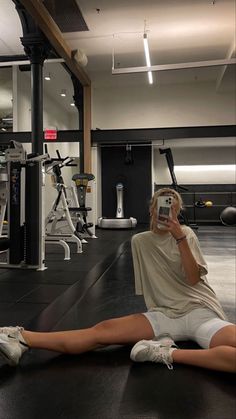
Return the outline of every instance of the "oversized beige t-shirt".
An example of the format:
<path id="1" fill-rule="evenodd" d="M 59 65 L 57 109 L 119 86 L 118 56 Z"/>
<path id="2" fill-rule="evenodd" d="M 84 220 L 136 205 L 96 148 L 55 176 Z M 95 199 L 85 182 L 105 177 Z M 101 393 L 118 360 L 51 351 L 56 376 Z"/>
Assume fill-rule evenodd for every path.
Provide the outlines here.
<path id="1" fill-rule="evenodd" d="M 170 233 L 161 235 L 148 231 L 134 235 L 131 241 L 135 279 L 135 286 L 136 294 L 143 295 L 148 310 L 156 310 L 161 312 L 171 318 L 176 318 L 184 315 L 196 308 L 202 307 L 211 309 L 218 314 L 220 318 L 225 319 L 226 317 L 213 289 L 209 285 L 206 278 L 207 270 L 207 265 L 201 252 L 198 239 L 192 229 L 187 226 L 182 226 L 183 233 L 186 235 L 192 253 L 200 268 L 201 280 L 193 286 L 188 284 L 181 261 L 179 249 L 174 238 Z"/>

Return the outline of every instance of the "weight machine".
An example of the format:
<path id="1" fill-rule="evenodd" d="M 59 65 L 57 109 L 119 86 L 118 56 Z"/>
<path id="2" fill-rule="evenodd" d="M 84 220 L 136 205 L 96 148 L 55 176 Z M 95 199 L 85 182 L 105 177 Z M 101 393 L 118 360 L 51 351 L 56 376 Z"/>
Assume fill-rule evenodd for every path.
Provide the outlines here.
<path id="1" fill-rule="evenodd" d="M 90 211 L 93 209 L 90 207 L 86 207 L 86 195 L 88 186 L 88 182 L 94 180 L 95 176 L 89 173 L 82 173 L 73 175 L 72 179 L 75 183 L 77 194 L 74 188 L 72 188 L 72 192 L 73 200 L 76 208 L 69 206 L 69 211 L 75 211 L 76 215 L 78 219 L 77 224 L 77 231 L 81 234 L 85 234 L 93 239 L 98 237 L 92 232 L 91 228 L 93 227 L 93 223 L 87 222 L 88 211 Z"/>
<path id="2" fill-rule="evenodd" d="M 61 172 L 61 168 L 65 166 L 77 166 L 71 162 L 74 160 L 67 157 L 62 159 L 57 149 L 57 158 L 50 159 L 45 166 L 45 174 L 51 174 L 52 186 L 57 190 L 57 196 L 53 203 L 50 211 L 45 220 L 45 239 L 46 243 L 55 244 L 61 244 L 65 250 L 65 260 L 70 259 L 70 250 L 67 243 L 76 243 L 77 247 L 77 253 L 82 253 L 82 241 L 72 221 L 72 220 L 68 204 L 66 188 Z M 47 146 L 44 147 L 47 151 Z"/>
<path id="3" fill-rule="evenodd" d="M 7 268 L 19 268 L 45 270 L 45 252 L 43 215 L 44 205 L 44 188 L 42 174 L 42 166 L 48 155 L 37 156 L 31 155 L 27 155 L 21 143 L 14 141 L 10 141 L 10 147 L 5 150 L 5 154 L 6 170 L 4 178 L 0 181 L 6 182 L 5 186 L 1 185 L 1 231 L 4 219 L 4 208 L 7 202 L 7 210 L 8 230 L 6 236 L 1 236 L 8 240 L 9 247 L 6 250 L 6 262 L 1 262 L 0 267 Z"/>
<path id="4" fill-rule="evenodd" d="M 8 176 L 5 159 L 5 156 L 1 155 L 0 168 L 0 237 L 2 237 L 5 217 L 7 204 L 7 192 Z"/>
<path id="5" fill-rule="evenodd" d="M 65 186 L 61 171 L 62 167 L 77 166 L 77 165 L 73 163 L 74 159 L 69 157 L 62 158 L 58 150 L 56 150 L 57 158 L 53 158 L 46 164 L 45 172 L 51 174 L 52 184 L 57 191 L 57 196 L 53 203 L 52 208 L 45 220 L 46 236 L 46 241 L 51 243 L 54 241 L 62 240 L 64 245 L 68 242 L 75 242 L 77 245 L 77 253 L 82 253 L 82 243 L 87 243 L 84 237 L 85 234 L 93 238 L 97 238 L 90 229 L 94 225 L 87 222 L 87 212 L 93 208 L 86 207 L 86 195 L 88 182 L 94 179 L 94 175 L 84 173 L 80 174 L 76 174 L 71 178 L 75 183 L 75 187 L 71 186 Z M 67 253 L 69 250 L 67 247 Z"/>

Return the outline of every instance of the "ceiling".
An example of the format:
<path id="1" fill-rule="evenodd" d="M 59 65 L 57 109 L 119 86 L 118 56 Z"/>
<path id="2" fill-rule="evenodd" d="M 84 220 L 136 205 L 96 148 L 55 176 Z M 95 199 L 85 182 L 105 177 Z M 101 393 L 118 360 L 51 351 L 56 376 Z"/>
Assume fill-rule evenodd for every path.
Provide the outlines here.
<path id="1" fill-rule="evenodd" d="M 112 80 L 122 77 L 123 81 L 128 83 L 132 82 L 133 75 L 111 76 L 112 58 L 112 52 L 114 47 L 115 67 L 128 67 L 145 65 L 143 49 L 143 38 L 144 28 L 147 31 L 152 65 L 159 64 L 168 64 L 207 60 L 223 59 L 230 55 L 235 57 L 235 0 L 196 0 L 192 1 L 186 0 L 133 0 L 129 2 L 125 0 L 114 1 L 108 0 L 76 0 L 88 27 L 88 32 L 65 33 L 65 38 L 73 49 L 79 48 L 85 51 L 88 58 L 88 64 L 87 68 L 92 79 L 96 83 L 98 73 L 106 72 Z M 220 68 L 206 68 L 181 71 L 171 71 L 159 73 L 157 78 L 159 83 L 192 81 L 197 78 L 205 80 L 216 80 Z M 146 74 L 138 74 L 138 83 L 145 83 L 147 78 Z"/>
<path id="2" fill-rule="evenodd" d="M 147 32 L 152 65 L 182 63 L 188 62 L 231 58 L 235 58 L 235 0 L 145 0 L 118 0 L 74 0 L 77 4 L 88 29 L 75 32 L 64 32 L 64 37 L 71 49 L 83 50 L 89 60 L 85 70 L 89 75 L 94 87 L 101 86 L 126 85 L 148 85 L 146 73 L 123 75 L 112 75 L 112 57 L 114 52 L 115 68 L 123 67 L 144 66 L 143 37 L 144 30 Z M 185 70 L 154 72 L 154 84 L 187 83 L 206 81 L 214 82 L 217 89 L 225 90 L 235 88 L 235 65 L 220 67 L 197 68 Z M 23 48 L 19 39 L 22 34 L 21 25 L 12 0 L 0 0 L 1 5 L 0 26 L 0 55 L 23 54 Z M 64 70 L 55 70 L 62 66 L 54 63 L 55 71 L 55 84 L 53 88 L 48 83 L 49 94 L 53 94 L 55 88 L 69 82 Z M 65 86 L 69 91 L 70 99 L 72 96 L 72 86 Z M 3 85 L 0 75 L 1 91 Z M 53 69 L 51 64 L 51 73 Z"/>

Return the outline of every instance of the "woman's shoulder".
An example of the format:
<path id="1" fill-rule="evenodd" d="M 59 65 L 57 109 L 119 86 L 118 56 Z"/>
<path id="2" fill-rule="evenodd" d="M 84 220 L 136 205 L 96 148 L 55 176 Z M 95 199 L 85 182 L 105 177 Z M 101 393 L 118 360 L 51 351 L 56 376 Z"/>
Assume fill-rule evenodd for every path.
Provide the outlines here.
<path id="1" fill-rule="evenodd" d="M 150 231 L 143 231 L 145 232 L 141 232 L 136 234 L 132 236 L 132 242 L 138 242 L 144 239 L 148 239 L 154 234 Z"/>

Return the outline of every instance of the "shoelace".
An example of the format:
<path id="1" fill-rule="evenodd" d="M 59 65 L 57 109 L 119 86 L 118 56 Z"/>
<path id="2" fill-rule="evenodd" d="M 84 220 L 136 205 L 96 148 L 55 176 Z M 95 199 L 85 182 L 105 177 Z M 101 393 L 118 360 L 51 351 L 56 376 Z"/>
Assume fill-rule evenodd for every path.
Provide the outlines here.
<path id="1" fill-rule="evenodd" d="M 20 332 L 24 330 L 24 328 L 20 326 L 10 326 L 6 327 L 1 327 L 0 329 L 0 333 L 8 333 L 9 331 L 9 329 L 16 329 Z"/>
<path id="2" fill-rule="evenodd" d="M 150 360 L 154 362 L 160 362 L 160 361 L 167 366 L 169 370 L 173 370 L 173 366 L 171 362 L 168 362 L 167 357 L 168 355 L 169 354 L 164 352 L 165 348 L 171 349 L 167 347 L 159 347 L 158 346 L 158 351 L 156 350 L 157 348 L 149 346 L 148 351 L 150 356 Z"/>

